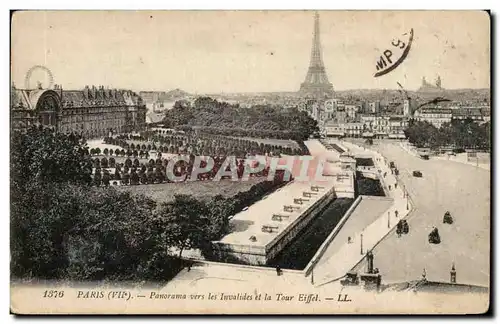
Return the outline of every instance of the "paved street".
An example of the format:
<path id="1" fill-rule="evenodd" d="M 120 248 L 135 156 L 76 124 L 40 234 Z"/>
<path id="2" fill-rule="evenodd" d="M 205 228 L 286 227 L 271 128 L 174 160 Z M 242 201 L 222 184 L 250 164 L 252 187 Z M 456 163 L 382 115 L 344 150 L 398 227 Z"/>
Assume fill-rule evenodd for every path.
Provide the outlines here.
<path id="1" fill-rule="evenodd" d="M 401 187 L 393 188 L 396 181 L 389 168 L 388 161 L 385 161 L 383 156 L 370 150 L 365 150 L 361 147 L 344 142 L 342 144 L 354 154 L 362 154 L 365 156 L 371 156 L 376 168 L 382 174 L 386 174 L 381 181 L 386 190 L 388 197 L 393 199 L 392 204 L 385 209 L 381 208 L 374 208 L 368 212 L 375 215 L 368 216 L 373 222 L 359 222 L 356 228 L 350 226 L 341 230 L 338 236 L 340 241 L 329 245 L 325 252 L 318 261 L 318 263 L 314 270 L 315 281 L 317 285 L 322 286 L 340 278 L 360 262 L 366 252 L 374 248 L 390 231 L 396 227 L 397 222 L 409 212 L 407 206 L 407 199 Z M 344 230 L 347 230 L 352 239 L 353 243 L 348 244 L 346 240 L 341 238 L 345 236 Z M 367 219 L 366 215 L 355 213 L 350 217 L 361 217 Z M 408 207 L 411 210 L 411 203 Z"/>
<path id="2" fill-rule="evenodd" d="M 418 279 L 425 268 L 428 280 L 449 281 L 452 263 L 455 263 L 458 283 L 485 285 L 489 284 L 490 213 L 490 175 L 489 171 L 469 165 L 443 160 L 423 160 L 407 153 L 397 143 L 383 143 L 373 146 L 389 159 L 395 162 L 401 173 L 400 178 L 409 192 L 416 207 L 409 220 L 410 233 L 399 238 L 394 232 L 381 242 L 374 250 L 375 266 L 379 268 L 385 282 L 395 282 Z M 429 244 L 427 236 L 433 227 L 437 227 L 441 237 L 441 245 Z M 449 210 L 455 221 L 452 225 L 442 224 L 443 214 Z M 422 179 L 411 176 L 414 170 L 420 170 L 423 175 Z M 359 268 L 365 268 L 363 263 Z"/>

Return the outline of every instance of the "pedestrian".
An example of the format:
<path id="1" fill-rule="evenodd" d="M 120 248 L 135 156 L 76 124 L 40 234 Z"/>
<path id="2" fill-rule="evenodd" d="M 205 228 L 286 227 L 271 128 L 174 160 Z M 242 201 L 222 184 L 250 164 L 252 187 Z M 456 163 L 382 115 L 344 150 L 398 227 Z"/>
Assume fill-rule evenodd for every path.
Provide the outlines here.
<path id="1" fill-rule="evenodd" d="M 352 240 L 350 236 L 348 238 L 348 244 L 351 244 L 352 242 Z"/>
<path id="2" fill-rule="evenodd" d="M 278 277 L 279 276 L 281 275 L 281 269 L 279 265 L 276 267 L 276 271 Z"/>
<path id="3" fill-rule="evenodd" d="M 395 189 L 397 189 L 397 183 L 395 183 L 394 186 Z"/>

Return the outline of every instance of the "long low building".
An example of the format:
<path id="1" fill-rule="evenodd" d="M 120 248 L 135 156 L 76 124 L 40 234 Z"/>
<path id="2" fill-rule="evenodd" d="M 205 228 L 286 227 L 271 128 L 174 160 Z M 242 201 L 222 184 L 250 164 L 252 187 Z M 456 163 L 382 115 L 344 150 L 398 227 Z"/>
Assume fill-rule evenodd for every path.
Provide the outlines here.
<path id="1" fill-rule="evenodd" d="M 111 132 L 115 133 L 135 131 L 143 129 L 146 123 L 146 108 L 140 96 L 130 90 L 105 89 L 104 87 L 87 86 L 82 90 L 63 90 L 60 85 L 55 85 L 53 89 L 17 89 L 13 86 L 11 90 L 11 123 L 13 129 L 26 129 L 34 125 L 52 126 L 61 132 L 75 132 L 89 138 L 106 136 Z"/>
<path id="2" fill-rule="evenodd" d="M 231 232 L 220 240 L 214 243 L 217 258 L 222 261 L 231 262 L 239 262 L 254 265 L 264 265 L 284 249 L 286 245 L 292 241 L 300 231 L 330 203 L 337 197 L 354 197 L 354 173 L 345 171 L 342 175 L 328 177 L 328 181 L 314 182 L 301 182 L 293 181 L 234 216 L 230 222 Z"/>

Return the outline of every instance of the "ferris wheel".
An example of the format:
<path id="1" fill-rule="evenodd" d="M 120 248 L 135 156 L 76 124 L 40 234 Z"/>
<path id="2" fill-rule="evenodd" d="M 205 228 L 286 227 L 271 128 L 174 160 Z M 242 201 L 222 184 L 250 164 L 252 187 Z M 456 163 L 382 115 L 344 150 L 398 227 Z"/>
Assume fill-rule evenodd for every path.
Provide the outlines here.
<path id="1" fill-rule="evenodd" d="M 42 65 L 36 65 L 31 67 L 26 74 L 25 79 L 25 89 L 33 89 L 37 87 L 41 87 L 45 89 L 51 89 L 54 83 L 53 73 L 46 67 Z M 36 80 L 37 84 L 35 85 L 31 84 L 32 78 L 34 76 L 36 76 Z"/>

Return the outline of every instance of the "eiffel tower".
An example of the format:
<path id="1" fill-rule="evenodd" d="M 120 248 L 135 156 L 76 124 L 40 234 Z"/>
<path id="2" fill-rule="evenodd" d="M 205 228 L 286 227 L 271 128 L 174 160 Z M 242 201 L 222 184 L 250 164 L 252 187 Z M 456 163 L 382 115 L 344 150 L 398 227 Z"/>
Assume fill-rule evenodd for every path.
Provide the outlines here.
<path id="1" fill-rule="evenodd" d="M 314 22 L 314 32 L 310 63 L 305 80 L 301 85 L 299 93 L 304 96 L 309 97 L 324 98 L 333 96 L 333 85 L 329 82 L 323 62 L 322 57 L 320 39 L 319 15 L 316 11 Z"/>

